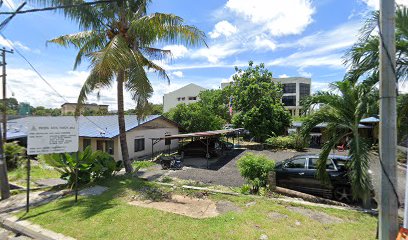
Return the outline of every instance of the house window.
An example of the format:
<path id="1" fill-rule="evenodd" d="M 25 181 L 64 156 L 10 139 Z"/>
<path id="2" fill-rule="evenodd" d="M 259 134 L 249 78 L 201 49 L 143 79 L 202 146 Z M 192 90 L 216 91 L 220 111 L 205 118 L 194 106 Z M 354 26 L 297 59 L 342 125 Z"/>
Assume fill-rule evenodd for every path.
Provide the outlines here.
<path id="1" fill-rule="evenodd" d="M 145 139 L 143 138 L 139 139 L 135 139 L 134 142 L 134 151 L 136 152 L 143 151 L 145 148 Z"/>
<path id="2" fill-rule="evenodd" d="M 196 100 L 198 98 L 196 97 L 189 97 L 189 100 Z"/>
<path id="3" fill-rule="evenodd" d="M 185 101 L 185 97 L 182 97 L 182 101 Z"/>
<path id="4" fill-rule="evenodd" d="M 107 147 L 106 151 L 109 153 L 107 154 L 114 155 L 114 140 L 108 140 L 110 141 L 106 141 L 106 149 Z"/>
<path id="5" fill-rule="evenodd" d="M 104 145 L 105 141 L 101 140 L 97 140 L 97 150 L 100 151 L 104 151 Z"/>
<path id="6" fill-rule="evenodd" d="M 179 97 L 176 99 L 179 101 L 182 99 Z"/>
<path id="7" fill-rule="evenodd" d="M 91 146 L 91 139 L 83 139 L 83 150 L 87 149 L 86 148 L 86 147 Z"/>
<path id="8" fill-rule="evenodd" d="M 296 93 L 296 83 L 285 83 L 287 84 L 283 84 L 283 93 Z"/>
<path id="9" fill-rule="evenodd" d="M 296 106 L 296 96 L 283 96 L 282 99 L 282 103 L 286 106 Z"/>

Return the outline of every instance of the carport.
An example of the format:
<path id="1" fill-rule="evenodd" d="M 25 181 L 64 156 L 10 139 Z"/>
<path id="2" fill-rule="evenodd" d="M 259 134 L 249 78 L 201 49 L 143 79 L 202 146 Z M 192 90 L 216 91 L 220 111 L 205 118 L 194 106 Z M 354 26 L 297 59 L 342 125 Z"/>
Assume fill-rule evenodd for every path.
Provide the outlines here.
<path id="1" fill-rule="evenodd" d="M 206 147 L 206 151 L 207 167 L 208 169 L 209 151 L 209 138 L 220 137 L 221 135 L 225 135 L 233 133 L 238 137 L 238 142 L 239 140 L 239 135 L 243 128 L 239 128 L 235 129 L 227 129 L 210 131 L 181 134 L 170 135 L 159 138 L 150 138 L 152 142 L 152 161 L 154 157 L 154 146 L 162 140 L 167 140 L 172 141 L 170 140 L 177 139 L 182 140 L 187 138 L 191 138 L 192 142 L 195 138 L 196 139 L 202 142 Z M 234 141 L 234 136 L 233 138 L 233 143 Z"/>

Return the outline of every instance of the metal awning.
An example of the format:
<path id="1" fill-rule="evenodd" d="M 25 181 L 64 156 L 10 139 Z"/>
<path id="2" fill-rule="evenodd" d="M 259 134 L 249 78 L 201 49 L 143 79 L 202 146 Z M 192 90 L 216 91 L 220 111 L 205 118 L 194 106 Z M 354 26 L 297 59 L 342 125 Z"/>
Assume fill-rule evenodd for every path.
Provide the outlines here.
<path id="1" fill-rule="evenodd" d="M 240 131 L 244 129 L 242 128 L 238 128 L 236 129 L 227 129 L 210 131 L 200 132 L 188 133 L 184 134 L 180 134 L 170 135 L 158 138 L 151 138 L 149 139 L 155 140 L 174 139 L 178 139 L 196 137 L 208 137 L 217 136 L 230 133 Z"/>

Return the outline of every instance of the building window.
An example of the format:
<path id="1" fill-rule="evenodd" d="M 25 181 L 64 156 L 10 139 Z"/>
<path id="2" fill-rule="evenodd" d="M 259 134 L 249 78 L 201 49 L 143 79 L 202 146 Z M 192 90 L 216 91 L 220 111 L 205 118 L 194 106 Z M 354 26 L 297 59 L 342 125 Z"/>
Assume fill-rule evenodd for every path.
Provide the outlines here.
<path id="1" fill-rule="evenodd" d="M 110 141 L 106 141 L 106 149 L 107 147 L 106 151 L 109 153 L 107 154 L 114 155 L 114 140 L 108 140 Z"/>
<path id="2" fill-rule="evenodd" d="M 104 151 L 104 145 L 105 141 L 101 140 L 97 140 L 97 150 L 100 151 Z"/>
<path id="3" fill-rule="evenodd" d="M 136 152 L 143 151 L 145 148 L 145 139 L 143 138 L 139 139 L 135 139 L 134 142 L 134 151 Z"/>
<path id="4" fill-rule="evenodd" d="M 282 103 L 286 106 L 296 106 L 296 96 L 283 96 L 282 99 Z"/>
<path id="5" fill-rule="evenodd" d="M 83 139 L 83 150 L 87 149 L 86 148 L 86 147 L 91 146 L 91 139 Z"/>
<path id="6" fill-rule="evenodd" d="M 185 101 L 185 97 L 182 97 L 182 101 Z"/>
<path id="7" fill-rule="evenodd" d="M 283 93 L 296 93 L 296 83 L 286 83 L 284 84 L 283 85 Z"/>
<path id="8" fill-rule="evenodd" d="M 300 83 L 299 87 L 300 89 L 299 88 L 300 99 L 304 99 L 302 98 L 306 97 L 310 95 L 310 84 Z"/>
<path id="9" fill-rule="evenodd" d="M 179 101 L 182 99 L 179 97 L 176 99 Z"/>
<path id="10" fill-rule="evenodd" d="M 198 98 L 196 97 L 189 97 L 189 100 L 196 100 Z"/>

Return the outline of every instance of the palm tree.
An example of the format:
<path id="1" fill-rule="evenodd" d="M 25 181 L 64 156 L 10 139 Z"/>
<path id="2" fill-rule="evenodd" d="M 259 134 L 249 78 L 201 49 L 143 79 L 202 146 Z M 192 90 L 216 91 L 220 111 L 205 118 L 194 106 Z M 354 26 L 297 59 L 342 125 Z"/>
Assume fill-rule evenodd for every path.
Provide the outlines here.
<path id="1" fill-rule="evenodd" d="M 90 74 L 83 85 L 78 98 L 78 106 L 84 103 L 91 92 L 104 88 L 112 87 L 116 79 L 118 110 L 118 117 L 122 158 L 127 173 L 132 172 L 132 167 L 129 158 L 125 130 L 123 88 L 131 93 L 134 100 L 139 104 L 145 102 L 151 96 L 153 89 L 145 71 L 150 70 L 157 72 L 159 77 L 169 80 L 165 70 L 153 61 L 166 59 L 172 55 L 170 51 L 152 47 L 156 44 L 170 43 L 175 44 L 184 44 L 194 46 L 205 44 L 205 34 L 193 26 L 185 25 L 183 19 L 172 14 L 156 13 L 147 15 L 147 10 L 150 0 L 119 0 L 109 3 L 86 7 L 70 8 L 64 10 L 66 16 L 78 22 L 82 32 L 60 36 L 49 41 L 66 47 L 72 46 L 79 50 L 75 61 L 74 70 L 85 57 L 90 61 Z M 83 3 L 85 0 L 37 0 L 43 3 L 54 6 L 58 5 Z M 79 115 L 79 106 L 75 114 Z"/>
<path id="2" fill-rule="evenodd" d="M 369 85 L 364 83 L 359 84 L 352 81 L 345 80 L 345 81 L 336 82 L 331 84 L 332 91 L 319 92 L 305 99 L 303 102 L 304 109 L 311 109 L 316 105 L 322 105 L 319 109 L 309 115 L 304 122 L 301 131 L 302 137 L 308 137 L 311 130 L 319 124 L 323 123 L 327 123 L 327 127 L 325 131 L 328 140 L 324 144 L 318 160 L 318 164 L 317 177 L 324 182 L 329 182 L 328 175 L 326 171 L 326 162 L 331 150 L 340 142 L 346 138 L 350 139 L 349 144 L 349 155 L 351 159 L 349 167 L 350 169 L 349 178 L 351 182 L 353 195 L 355 198 L 359 198 L 363 200 L 368 200 L 370 195 L 370 179 L 368 174 L 369 164 L 369 152 L 370 146 L 366 139 L 362 137 L 359 131 L 359 124 L 361 120 L 367 112 L 369 104 L 376 95 L 371 93 L 374 89 L 373 85 Z"/>
<path id="3" fill-rule="evenodd" d="M 379 24 L 379 12 L 375 10 L 366 21 L 364 25 L 360 30 L 360 36 L 358 40 L 345 55 L 345 64 L 350 65 L 350 69 L 344 78 L 356 81 L 362 76 L 370 76 L 378 82 L 379 60 L 379 54 L 380 34 L 377 32 Z M 395 24 L 396 28 L 396 69 L 397 79 L 404 81 L 408 76 L 408 8 L 404 6 L 398 6 L 396 12 Z"/>

